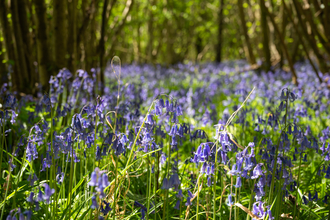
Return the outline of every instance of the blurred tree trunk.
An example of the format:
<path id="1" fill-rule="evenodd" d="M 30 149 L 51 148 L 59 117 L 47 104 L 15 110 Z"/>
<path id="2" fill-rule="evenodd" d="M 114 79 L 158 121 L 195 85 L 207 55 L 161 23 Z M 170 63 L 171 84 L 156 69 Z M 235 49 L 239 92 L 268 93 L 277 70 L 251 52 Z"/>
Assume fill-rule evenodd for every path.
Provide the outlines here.
<path id="1" fill-rule="evenodd" d="M 288 23 L 286 17 L 287 19 L 286 15 L 287 16 L 285 12 L 284 5 L 282 5 L 281 8 L 281 14 L 282 20 L 281 27 L 281 31 L 283 35 L 284 40 L 285 38 L 286 33 L 286 29 L 287 23 Z M 279 52 L 280 56 L 280 68 L 282 68 L 284 64 L 284 58 L 283 51 L 281 47 L 278 47 Z"/>
<path id="2" fill-rule="evenodd" d="M 267 21 L 267 16 L 266 11 L 265 0 L 261 0 L 259 1 L 260 5 L 261 24 L 262 34 L 262 39 L 263 45 L 264 59 L 265 59 L 263 64 L 265 71 L 269 72 L 271 65 L 271 58 L 269 42 L 269 31 Z"/>
<path id="3" fill-rule="evenodd" d="M 320 69 L 322 73 L 326 73 L 329 70 L 327 66 L 326 62 L 324 58 L 320 52 L 317 46 L 314 36 L 310 36 L 307 31 L 307 29 L 306 22 L 303 20 L 301 15 L 303 14 L 301 6 L 297 1 L 298 0 L 293 0 L 293 4 L 295 8 L 299 23 L 300 24 L 303 35 L 307 42 L 309 42 L 310 45 L 318 61 Z"/>
<path id="4" fill-rule="evenodd" d="M 147 47 L 147 54 L 146 52 L 149 61 L 152 62 L 153 62 L 153 57 L 152 53 L 153 49 L 154 35 L 154 19 L 153 8 L 155 4 L 155 0 L 151 0 L 149 10 L 148 28 L 148 35 L 149 35 Z"/>
<path id="5" fill-rule="evenodd" d="M 322 83 L 322 81 L 321 77 L 320 77 L 317 69 L 314 64 L 309 55 L 307 46 L 305 44 L 302 38 L 302 36 L 299 30 L 299 29 L 295 23 L 284 1 L 285 0 L 282 0 L 283 9 L 287 12 L 287 15 L 293 26 L 295 30 L 299 37 L 301 43 L 303 47 L 305 53 L 316 75 L 319 80 L 320 83 Z"/>
<path id="6" fill-rule="evenodd" d="M 105 44 L 105 32 L 106 24 L 108 21 L 106 14 L 107 16 L 107 10 L 109 2 L 109 0 L 105 0 L 103 3 L 102 19 L 101 30 L 101 34 L 99 44 L 99 48 L 100 58 L 99 56 L 100 74 L 99 80 L 102 84 L 106 83 L 104 81 L 104 68 L 105 70 L 104 62 Z M 103 87 L 101 84 L 101 92 L 103 95 Z M 110 12 L 109 13 L 110 15 Z"/>
<path id="7" fill-rule="evenodd" d="M 7 65 L 7 69 L 8 69 L 8 65 L 12 65 L 13 71 L 16 74 L 18 71 L 17 65 L 14 63 L 16 59 L 15 60 L 14 45 L 14 40 L 12 37 L 12 29 L 10 25 L 9 24 L 7 15 L 8 13 L 8 8 L 5 2 L 5 1 L 0 0 L 0 24 L 3 40 L 4 47 L 6 50 Z M 12 78 L 13 88 L 14 91 L 18 91 L 19 87 L 19 80 L 16 76 L 16 78 Z"/>
<path id="8" fill-rule="evenodd" d="M 51 74 L 51 63 L 49 51 L 48 46 L 47 32 L 46 17 L 46 6 L 44 0 L 34 0 L 34 4 L 36 13 L 36 42 L 37 50 L 38 70 L 39 80 L 42 86 L 43 90 L 48 91 L 49 87 L 49 82 L 48 84 Z"/>
<path id="9" fill-rule="evenodd" d="M 222 48 L 223 42 L 222 44 L 223 21 L 223 16 L 224 0 L 219 0 L 220 3 L 219 4 L 218 19 L 217 24 L 218 22 L 218 42 L 216 46 L 216 60 L 217 62 L 221 62 L 222 60 Z"/>
<path id="10" fill-rule="evenodd" d="M 11 4 L 12 22 L 13 24 L 14 36 L 16 44 L 16 49 L 15 51 L 17 55 L 16 64 L 18 68 L 18 72 L 14 73 L 13 78 L 19 78 L 19 87 L 18 91 L 28 94 L 29 93 L 31 93 L 31 89 L 32 85 L 30 83 L 30 78 L 27 65 L 26 58 L 25 60 L 24 46 L 21 29 L 18 14 L 18 5 L 16 1 L 12 1 Z"/>
<path id="11" fill-rule="evenodd" d="M 94 32 L 87 33 L 87 30 L 90 30 L 91 25 L 90 24 L 94 22 L 96 14 L 96 9 L 99 7 L 95 7 L 98 5 L 98 0 L 92 0 L 89 6 L 88 7 L 87 1 L 83 1 L 82 8 L 82 21 L 81 25 L 78 30 L 77 39 L 77 49 L 81 47 L 84 49 L 80 52 L 82 59 L 80 63 L 81 63 L 82 68 L 88 71 L 90 70 L 91 66 L 89 65 L 90 63 L 91 57 L 89 54 L 90 49 L 88 48 L 92 47 L 94 41 L 91 41 L 92 36 L 96 36 Z M 77 61 L 78 59 L 78 52 L 77 54 Z"/>
<path id="12" fill-rule="evenodd" d="M 244 11 L 243 6 L 243 0 L 238 0 L 239 15 L 241 23 L 241 24 L 243 31 L 245 42 L 248 52 L 247 56 L 249 63 L 253 65 L 254 63 L 255 65 L 256 61 L 255 57 L 253 53 L 252 45 L 250 43 L 250 39 L 249 37 L 247 28 L 246 23 Z"/>
<path id="13" fill-rule="evenodd" d="M 77 68 L 77 63 L 78 59 L 77 50 L 77 0 L 70 0 L 72 1 L 68 1 L 68 23 L 69 21 L 68 30 L 68 39 L 67 43 L 68 53 L 69 54 L 67 67 L 74 75 Z"/>
<path id="14" fill-rule="evenodd" d="M 284 54 L 286 55 L 287 61 L 288 61 L 292 76 L 292 80 L 293 84 L 297 85 L 298 84 L 298 80 L 293 64 L 292 60 L 288 52 L 283 36 L 274 20 L 273 15 L 269 12 L 267 8 L 265 7 L 264 9 L 266 14 L 270 19 L 274 27 L 276 34 L 277 32 L 278 37 L 280 40 Z"/>
<path id="15" fill-rule="evenodd" d="M 37 75 L 35 72 L 35 69 L 33 64 L 36 60 L 32 48 L 32 40 L 31 35 L 29 32 L 29 27 L 32 25 L 29 25 L 29 20 L 27 14 L 27 8 L 26 1 L 19 1 L 19 4 L 17 4 L 18 13 L 18 17 L 21 30 L 22 37 L 24 48 L 23 46 L 25 61 L 26 59 L 27 69 L 28 67 L 27 72 L 28 72 L 31 86 L 34 87 L 36 82 L 38 82 Z"/>
<path id="16" fill-rule="evenodd" d="M 5 59 L 5 54 L 2 52 L 1 51 L 3 51 L 3 45 L 1 41 L 0 40 L 0 90 L 3 84 L 8 82 L 7 73 L 7 69 L 5 63 L 3 62 L 6 58 Z"/>
<path id="17" fill-rule="evenodd" d="M 67 63 L 66 60 L 67 54 L 66 45 L 67 35 L 66 18 L 65 14 L 66 10 L 66 1 L 64 0 L 54 0 L 53 17 L 54 35 L 53 33 L 54 47 L 53 45 L 54 50 L 55 62 L 56 66 L 55 67 L 55 71 L 57 71 L 62 68 L 66 67 Z"/>
<path id="18" fill-rule="evenodd" d="M 127 0 L 126 3 L 125 7 L 122 13 L 122 18 L 119 22 L 114 25 L 114 29 L 112 30 L 111 39 L 111 43 L 108 55 L 109 56 L 112 58 L 114 50 L 114 45 L 115 45 L 120 34 L 126 23 L 127 19 L 128 16 L 133 7 L 134 3 L 134 0 Z"/>

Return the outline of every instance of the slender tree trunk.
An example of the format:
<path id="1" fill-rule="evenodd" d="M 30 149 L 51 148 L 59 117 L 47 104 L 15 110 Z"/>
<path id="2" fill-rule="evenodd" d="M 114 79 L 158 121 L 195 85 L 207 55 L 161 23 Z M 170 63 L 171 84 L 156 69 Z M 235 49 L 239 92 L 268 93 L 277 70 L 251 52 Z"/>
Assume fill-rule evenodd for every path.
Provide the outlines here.
<path id="1" fill-rule="evenodd" d="M 196 54 L 196 61 L 198 61 L 199 54 L 202 52 L 203 48 L 203 44 L 202 40 L 201 35 L 200 33 L 197 33 L 195 44 Z"/>
<path id="2" fill-rule="evenodd" d="M 274 27 L 275 31 L 280 39 L 283 51 L 286 56 L 286 57 L 288 61 L 289 65 L 292 75 L 292 82 L 297 85 L 298 84 L 298 80 L 293 64 L 291 57 L 290 57 L 284 40 L 283 36 L 274 20 L 273 15 L 269 12 L 267 8 L 265 6 L 265 12 L 268 16 L 270 19 Z"/>
<path id="3" fill-rule="evenodd" d="M 314 37 L 309 35 L 307 31 L 306 23 L 302 18 L 301 14 L 303 13 L 301 10 L 299 3 L 295 0 L 293 0 L 293 3 L 295 8 L 299 23 L 300 24 L 303 35 L 307 41 L 310 45 L 314 53 L 318 60 L 319 66 L 322 73 L 326 73 L 329 70 L 327 66 L 326 62 L 324 58 L 319 51 Z"/>
<path id="4" fill-rule="evenodd" d="M 256 61 L 255 57 L 253 53 L 252 45 L 250 43 L 250 39 L 249 37 L 247 28 L 246 23 L 244 11 L 243 6 L 243 0 L 238 0 L 239 16 L 240 16 L 241 26 L 243 30 L 244 37 L 246 46 L 248 50 L 247 58 L 248 58 L 249 63 L 253 65 L 254 63 L 255 65 Z"/>
<path id="5" fill-rule="evenodd" d="M 220 63 L 222 60 L 222 41 L 223 23 L 223 16 L 224 0 L 219 0 L 220 6 L 219 4 L 218 21 L 218 42 L 216 48 L 216 61 Z"/>
<path id="6" fill-rule="evenodd" d="M 19 72 L 16 72 L 14 77 L 18 77 L 19 79 L 20 86 L 18 91 L 25 93 L 31 93 L 31 89 L 32 85 L 30 84 L 29 75 L 27 64 L 25 57 L 24 48 L 24 42 L 23 42 L 21 29 L 18 14 L 18 4 L 16 1 L 12 1 L 11 4 L 12 20 L 16 45 L 17 60 L 16 64 Z"/>
<path id="7" fill-rule="evenodd" d="M 36 38 L 37 52 L 38 68 L 39 82 L 41 83 L 43 90 L 48 91 L 49 81 L 51 74 L 51 63 L 49 51 L 48 46 L 47 32 L 46 17 L 46 6 L 44 0 L 34 0 L 35 9 L 36 13 Z"/>
<path id="8" fill-rule="evenodd" d="M 33 48 L 32 43 L 31 35 L 29 32 L 29 27 L 31 26 L 28 21 L 29 21 L 27 14 L 27 8 L 26 1 L 20 1 L 18 5 L 17 4 L 18 12 L 18 16 L 21 30 L 23 43 L 24 47 L 24 54 L 27 65 L 29 76 L 32 85 L 34 85 L 37 80 L 38 82 L 37 77 L 33 63 L 36 60 L 34 56 L 34 51 L 31 49 Z"/>
<path id="9" fill-rule="evenodd" d="M 5 49 L 6 49 L 7 68 L 8 70 L 8 65 L 12 65 L 13 71 L 16 74 L 18 71 L 17 65 L 14 64 L 15 60 L 16 61 L 15 57 L 14 48 L 14 41 L 12 37 L 12 29 L 10 25 L 9 24 L 7 15 L 8 10 L 7 6 L 4 1 L 0 0 L 0 25 L 3 39 L 3 44 Z M 18 78 L 12 78 L 13 88 L 13 90 L 18 90 L 19 88 L 19 83 Z"/>
<path id="10" fill-rule="evenodd" d="M 66 1 L 64 0 L 54 0 L 53 16 L 54 22 L 53 20 L 54 32 L 53 38 L 54 42 L 54 47 L 55 65 L 56 63 L 55 70 L 57 71 L 67 66 L 66 58 L 67 52 L 66 47 L 67 37 L 66 18 L 65 14 L 66 10 Z"/>
<path id="11" fill-rule="evenodd" d="M 109 49 L 110 53 L 109 53 L 111 57 L 111 54 L 113 54 L 114 46 L 115 45 L 117 40 L 120 35 L 120 34 L 126 23 L 127 19 L 128 16 L 133 7 L 134 3 L 134 0 L 127 0 L 126 3 L 126 5 L 124 9 L 122 14 L 123 18 L 116 24 L 114 29 L 112 32 L 112 36 L 111 40 L 112 44 L 111 43 L 111 48 Z"/>
<path id="12" fill-rule="evenodd" d="M 0 53 L 0 90 L 3 84 L 8 82 L 7 73 L 7 69 L 5 63 L 3 62 L 5 59 L 5 57 L 4 53 Z M 2 51 L 3 45 L 1 41 L 0 42 L 0 51 Z"/>
<path id="13" fill-rule="evenodd" d="M 285 38 L 286 33 L 287 19 L 284 7 L 282 4 L 281 10 L 282 16 L 281 31 L 283 35 L 284 40 Z M 284 59 L 283 50 L 282 51 L 281 47 L 278 47 L 279 52 L 280 56 L 280 68 L 282 68 L 284 63 Z"/>
<path id="14" fill-rule="evenodd" d="M 260 0 L 260 9 L 261 21 L 262 37 L 264 57 L 265 58 L 264 62 L 263 66 L 264 64 L 265 71 L 269 71 L 271 66 L 271 58 L 269 42 L 269 31 L 267 21 L 267 17 L 266 10 L 268 10 L 265 5 L 265 0 Z"/>
<path id="15" fill-rule="evenodd" d="M 148 28 L 148 35 L 149 35 L 147 47 L 147 53 L 146 53 L 148 58 L 151 63 L 153 59 L 152 53 L 153 49 L 154 35 L 154 15 L 153 11 L 152 11 L 155 4 L 155 0 L 151 0 L 149 8 Z"/>
<path id="16" fill-rule="evenodd" d="M 103 3 L 102 20 L 101 31 L 101 35 L 99 45 L 99 49 L 100 55 L 99 59 L 100 63 L 100 81 L 102 85 L 101 86 L 101 92 L 103 95 L 103 85 L 105 84 L 104 77 L 104 71 L 105 67 L 104 62 L 105 44 L 105 37 L 106 25 L 108 21 L 107 17 L 106 17 L 109 0 L 105 0 Z"/>
<path id="17" fill-rule="evenodd" d="M 304 42 L 302 38 L 302 36 L 299 30 L 299 29 L 295 23 L 290 13 L 289 12 L 288 8 L 287 8 L 285 3 L 284 0 L 282 0 L 282 4 L 284 8 L 284 9 L 287 13 L 288 18 L 290 19 L 296 32 L 298 35 L 301 42 L 306 55 L 316 75 L 319 80 L 320 84 L 322 81 L 322 80 L 319 74 L 317 69 L 314 64 L 309 55 L 308 49 Z"/>
<path id="18" fill-rule="evenodd" d="M 68 33 L 68 44 L 67 48 L 68 48 L 69 57 L 67 67 L 72 73 L 75 73 L 77 64 L 77 16 L 77 0 L 71 0 L 71 2 L 68 2 L 68 6 L 69 14 L 68 12 L 69 18 Z"/>

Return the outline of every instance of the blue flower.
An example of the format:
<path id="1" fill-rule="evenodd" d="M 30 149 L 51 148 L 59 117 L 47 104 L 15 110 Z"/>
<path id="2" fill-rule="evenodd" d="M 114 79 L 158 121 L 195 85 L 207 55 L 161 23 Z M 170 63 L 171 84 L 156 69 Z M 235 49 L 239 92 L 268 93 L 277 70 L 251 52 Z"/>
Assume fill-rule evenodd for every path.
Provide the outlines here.
<path id="1" fill-rule="evenodd" d="M 43 186 L 45 187 L 43 196 L 43 200 L 47 203 L 51 202 L 49 200 L 51 196 L 55 193 L 55 189 L 51 189 L 47 183 L 43 183 L 45 184 Z"/>
<path id="2" fill-rule="evenodd" d="M 97 186 L 97 174 L 94 170 L 91 175 L 91 179 L 89 183 L 88 181 L 88 185 L 93 186 Z"/>
<path id="3" fill-rule="evenodd" d="M 330 179 L 330 165 L 329 165 L 326 172 L 325 178 Z"/>
<path id="4" fill-rule="evenodd" d="M 234 205 L 234 201 L 233 200 L 231 192 L 228 196 L 227 205 L 230 206 Z"/>
<path id="5" fill-rule="evenodd" d="M 104 200 L 102 202 L 105 206 L 105 208 L 102 204 L 101 207 L 101 212 L 105 215 L 106 215 L 112 210 L 110 206 L 110 203 L 109 203 Z"/>
<path id="6" fill-rule="evenodd" d="M 239 175 L 236 180 L 236 185 L 233 185 L 237 188 L 240 188 L 242 185 L 241 177 Z"/>
<path id="7" fill-rule="evenodd" d="M 253 173 L 251 177 L 251 179 L 257 179 L 259 176 L 263 174 L 262 169 L 261 171 L 261 166 L 264 164 L 260 163 L 258 164 L 257 164 L 253 171 Z"/>
<path id="8" fill-rule="evenodd" d="M 92 205 L 89 207 L 92 209 L 97 209 L 98 207 L 97 200 L 96 202 L 96 197 L 94 194 L 92 197 Z"/>

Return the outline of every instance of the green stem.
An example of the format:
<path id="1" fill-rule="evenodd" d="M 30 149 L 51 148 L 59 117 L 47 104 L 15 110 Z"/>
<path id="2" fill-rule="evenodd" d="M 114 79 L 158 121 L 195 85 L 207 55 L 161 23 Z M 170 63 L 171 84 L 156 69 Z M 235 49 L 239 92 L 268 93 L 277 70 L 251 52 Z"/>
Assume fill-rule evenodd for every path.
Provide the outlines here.
<path id="1" fill-rule="evenodd" d="M 68 200 L 69 212 L 69 219 L 71 215 L 71 205 L 72 193 L 73 177 L 73 149 L 74 151 L 73 147 L 73 143 L 72 145 L 71 154 L 71 158 L 70 173 L 69 189 L 69 196 L 68 194 L 69 198 Z M 74 137 L 73 138 L 74 140 Z"/>
<path id="2" fill-rule="evenodd" d="M 218 165 L 218 161 L 217 157 L 218 155 L 218 151 L 219 129 L 217 132 L 218 134 L 215 147 L 216 147 L 215 152 L 215 166 L 214 175 L 213 192 L 213 219 L 215 220 L 216 218 L 216 185 L 217 181 Z"/>
<path id="3" fill-rule="evenodd" d="M 2 126 L 3 124 L 2 129 L 2 140 L 0 156 L 0 178 L 2 174 L 2 160 L 4 148 L 5 134 L 5 122 L 3 118 L 2 122 Z"/>
<path id="4" fill-rule="evenodd" d="M 203 176 L 199 176 L 197 181 L 198 181 L 197 196 L 196 212 L 196 220 L 198 220 L 199 216 L 199 194 L 200 182 L 200 178 Z"/>
<path id="5" fill-rule="evenodd" d="M 115 184 L 114 195 L 114 199 L 113 214 L 113 220 L 117 219 L 116 218 L 116 209 L 117 199 L 116 194 L 117 190 L 117 186 L 118 170 L 118 156 L 116 156 L 115 169 Z M 115 155 L 114 152 L 113 155 Z"/>
<path id="6" fill-rule="evenodd" d="M 298 204 L 296 204 L 298 201 L 298 192 L 299 184 L 298 186 L 300 178 L 301 163 L 302 159 L 301 160 L 302 155 L 300 155 L 299 167 L 298 174 L 297 184 L 296 195 L 296 203 L 294 205 L 294 210 L 293 219 L 295 219 L 296 215 L 296 208 Z"/>
<path id="7" fill-rule="evenodd" d="M 147 156 L 148 176 L 148 180 L 147 193 L 148 191 L 147 198 L 147 220 L 149 219 L 149 213 L 150 205 L 150 201 L 151 185 L 151 175 L 150 164 L 149 155 Z"/>
<path id="8" fill-rule="evenodd" d="M 56 174 L 55 153 L 53 143 L 53 133 L 54 129 L 53 116 L 53 109 L 51 106 L 51 130 L 50 128 L 51 136 L 51 150 L 52 160 L 51 173 L 51 177 L 50 177 L 52 181 L 51 180 L 52 185 L 55 190 L 55 193 L 54 198 L 55 202 L 53 204 L 53 218 L 54 220 L 56 219 L 57 203 L 57 195 L 56 178 Z"/>

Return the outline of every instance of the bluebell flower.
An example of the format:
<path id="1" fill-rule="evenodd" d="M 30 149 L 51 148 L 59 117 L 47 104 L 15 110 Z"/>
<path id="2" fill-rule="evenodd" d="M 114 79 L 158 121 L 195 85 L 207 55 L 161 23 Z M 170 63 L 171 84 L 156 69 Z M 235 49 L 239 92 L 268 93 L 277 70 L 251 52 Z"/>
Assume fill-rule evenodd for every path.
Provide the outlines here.
<path id="1" fill-rule="evenodd" d="M 145 122 L 147 124 L 151 124 L 151 125 L 155 123 L 154 118 L 153 120 L 153 115 L 149 114 L 148 113 L 147 118 Z"/>
<path id="2" fill-rule="evenodd" d="M 31 191 L 27 199 L 26 198 L 27 202 L 33 203 L 34 192 Z"/>
<path id="3" fill-rule="evenodd" d="M 251 179 L 257 179 L 259 176 L 263 174 L 262 169 L 261 171 L 261 166 L 264 164 L 260 163 L 258 164 L 257 164 L 253 171 L 253 173 L 251 177 Z"/>
<path id="4" fill-rule="evenodd" d="M 166 156 L 163 152 L 160 159 L 160 162 L 162 165 L 165 164 L 166 160 Z"/>
<path id="5" fill-rule="evenodd" d="M 308 200 L 305 195 L 304 197 L 303 195 L 303 202 L 306 206 L 307 205 L 309 201 Z"/>
<path id="6" fill-rule="evenodd" d="M 329 165 L 326 172 L 325 178 L 330 179 L 330 165 Z"/>
<path id="7" fill-rule="evenodd" d="M 191 199 L 195 196 L 190 192 L 192 191 L 188 190 L 188 194 L 187 201 L 185 204 L 186 206 L 190 206 L 191 204 Z"/>
<path id="8" fill-rule="evenodd" d="M 233 185 L 237 188 L 240 188 L 242 185 L 241 177 L 239 175 L 236 180 L 236 185 Z"/>
<path id="9" fill-rule="evenodd" d="M 163 185 L 162 183 L 161 189 L 166 189 L 166 190 L 171 188 L 170 181 L 166 178 L 163 179 Z"/>
<path id="10" fill-rule="evenodd" d="M 174 209 L 179 210 L 180 210 L 180 202 L 181 202 L 179 198 L 176 202 Z"/>
<path id="11" fill-rule="evenodd" d="M 109 186 L 110 184 L 108 180 L 108 176 L 105 172 L 104 175 L 103 173 L 101 179 L 102 177 L 102 187 L 105 188 Z"/>
<path id="12" fill-rule="evenodd" d="M 201 174 L 206 173 L 207 162 L 204 162 L 201 168 L 201 171 L 199 172 L 203 173 Z"/>
<path id="13" fill-rule="evenodd" d="M 93 186 L 97 186 L 97 174 L 94 170 L 91 175 L 91 179 L 89 183 L 88 181 L 88 185 Z"/>
<path id="14" fill-rule="evenodd" d="M 183 198 L 183 194 L 181 188 L 176 195 L 177 198 L 182 199 Z"/>
<path id="15" fill-rule="evenodd" d="M 233 197 L 232 199 L 232 195 L 231 192 L 228 196 L 227 203 L 228 206 L 233 206 L 234 204 Z"/>
<path id="16" fill-rule="evenodd" d="M 164 100 L 162 99 L 163 98 L 159 99 L 158 103 L 160 108 L 165 108 Z"/>
<path id="17" fill-rule="evenodd" d="M 106 206 L 101 205 L 101 212 L 104 214 L 102 215 L 106 215 L 112 210 L 110 206 L 110 203 L 109 203 L 104 200 L 101 202 Z"/>
<path id="18" fill-rule="evenodd" d="M 43 183 L 45 184 L 43 186 L 45 187 L 43 196 L 43 200 L 47 203 L 51 202 L 49 200 L 51 196 L 55 193 L 55 189 L 51 189 L 47 183 Z"/>
<path id="19" fill-rule="evenodd" d="M 37 199 L 35 199 L 39 202 L 43 201 L 43 195 L 41 190 L 40 187 L 37 195 Z"/>
<path id="20" fill-rule="evenodd" d="M 179 189 L 177 188 L 179 187 L 181 183 L 179 179 L 179 177 L 177 173 L 174 173 L 169 179 L 169 184 L 171 188 L 174 187 L 175 189 Z"/>
<path id="21" fill-rule="evenodd" d="M 98 207 L 97 200 L 96 202 L 96 197 L 94 194 L 92 197 L 92 205 L 89 207 L 92 209 L 97 209 Z"/>
<path id="22" fill-rule="evenodd" d="M 161 107 L 159 105 L 155 104 L 155 114 L 158 116 L 160 116 L 162 113 Z"/>
<path id="23" fill-rule="evenodd" d="M 253 213 L 255 215 L 260 218 L 264 218 L 265 213 L 263 207 L 263 202 L 260 201 L 253 204 L 252 214 Z M 258 206 L 257 204 L 258 202 Z"/>

